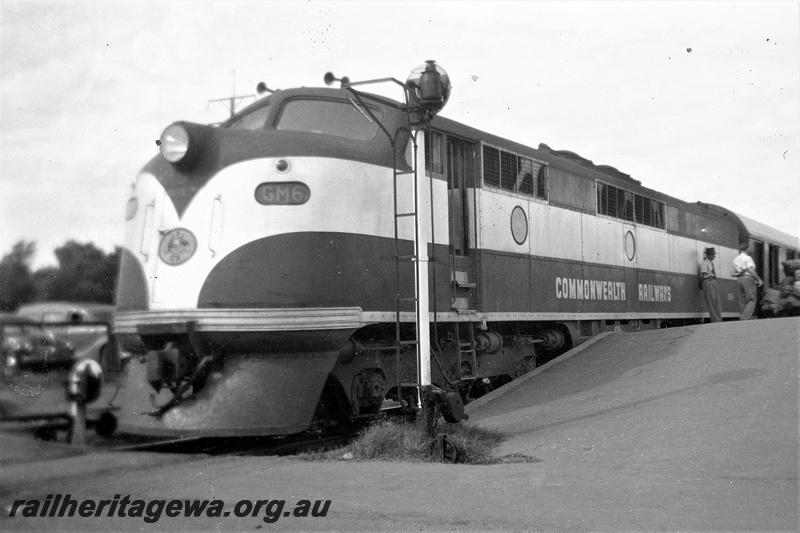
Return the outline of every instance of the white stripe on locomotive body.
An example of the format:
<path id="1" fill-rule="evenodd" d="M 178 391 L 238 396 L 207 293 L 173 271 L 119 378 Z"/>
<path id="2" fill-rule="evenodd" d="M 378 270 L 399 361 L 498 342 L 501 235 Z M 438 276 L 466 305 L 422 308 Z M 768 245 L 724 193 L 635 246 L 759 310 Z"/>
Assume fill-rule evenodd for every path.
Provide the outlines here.
<path id="1" fill-rule="evenodd" d="M 717 276 L 722 279 L 734 279 L 730 274 L 732 262 L 738 253 L 736 249 L 668 233 L 663 230 L 602 216 L 593 215 L 550 205 L 541 201 L 490 189 L 478 189 L 479 237 L 482 250 L 582 262 L 612 267 L 625 267 L 676 274 L 696 275 L 706 247 L 715 247 L 717 254 L 715 265 Z M 510 215 L 515 206 L 522 206 L 528 219 L 529 229 L 528 239 L 521 245 L 516 243 L 510 230 Z M 636 243 L 636 255 L 632 262 L 625 257 L 624 240 L 626 226 L 634 228 Z"/>
<path id="2" fill-rule="evenodd" d="M 394 239 L 394 198 L 392 169 L 348 160 L 306 157 L 288 157 L 290 172 L 280 173 L 275 170 L 276 158 L 250 160 L 229 166 L 210 179 L 195 195 L 181 218 L 155 176 L 143 172 L 137 177 L 132 196 L 137 198 L 139 206 L 135 217 L 127 222 L 125 246 L 142 263 L 149 288 L 150 310 L 179 309 L 195 309 L 203 282 L 216 264 L 232 251 L 254 240 L 275 235 L 303 232 L 327 232 L 359 234 Z M 299 205 L 262 205 L 255 200 L 255 190 L 260 183 L 300 181 L 309 187 L 310 197 L 306 203 Z M 163 263 L 157 255 L 162 234 L 174 228 L 189 229 L 197 239 L 197 250 L 186 263 L 174 266 Z M 398 213 L 413 212 L 413 174 L 398 175 Z M 449 245 L 447 209 L 434 211 L 435 240 L 437 244 Z M 430 234 L 430 185 L 421 172 L 419 181 L 425 199 L 420 210 L 420 220 Z M 447 205 L 447 183 L 440 180 L 433 180 L 434 205 Z M 413 217 L 399 218 L 398 230 L 400 239 L 414 240 Z"/>
<path id="3" fill-rule="evenodd" d="M 275 171 L 275 158 L 245 161 L 223 169 L 197 192 L 182 217 L 178 215 L 162 186 L 154 176 L 144 173 L 137 178 L 133 194 L 138 199 L 139 208 L 126 229 L 126 246 L 142 263 L 148 283 L 150 310 L 196 309 L 200 289 L 209 273 L 227 254 L 248 243 L 264 237 L 286 233 L 323 231 L 361 234 L 387 238 L 394 238 L 392 170 L 384 167 L 330 158 L 290 157 L 291 168 L 287 174 Z M 587 214 L 551 205 L 543 201 L 491 189 L 469 189 L 470 204 L 474 195 L 479 215 L 479 249 L 579 262 L 612 267 L 626 267 L 677 274 L 696 275 L 706 246 L 717 248 L 716 267 L 718 278 L 731 279 L 729 266 L 738 252 L 734 249 L 671 234 L 661 230 L 606 217 Z M 177 227 L 189 229 L 197 238 L 198 248 L 193 257 L 183 265 L 167 266 L 157 257 L 161 234 Z M 260 205 L 254 198 L 255 189 L 262 182 L 301 181 L 311 190 L 309 201 L 301 205 Z M 436 244 L 449 245 L 447 185 L 443 180 L 433 180 L 435 212 Z M 510 213 L 517 204 L 524 209 L 529 225 L 529 236 L 521 246 L 515 242 L 510 229 Z M 412 211 L 412 175 L 398 176 L 399 212 Z M 624 249 L 624 235 L 626 227 L 632 227 L 636 236 L 637 250 L 635 262 L 626 261 Z M 413 229 L 411 217 L 399 219 L 400 239 L 413 240 Z M 427 203 L 421 209 L 423 223 L 428 226 L 430 209 Z M 428 179 L 420 174 L 422 187 L 428 190 Z M 475 244 L 470 231 L 470 245 Z"/>

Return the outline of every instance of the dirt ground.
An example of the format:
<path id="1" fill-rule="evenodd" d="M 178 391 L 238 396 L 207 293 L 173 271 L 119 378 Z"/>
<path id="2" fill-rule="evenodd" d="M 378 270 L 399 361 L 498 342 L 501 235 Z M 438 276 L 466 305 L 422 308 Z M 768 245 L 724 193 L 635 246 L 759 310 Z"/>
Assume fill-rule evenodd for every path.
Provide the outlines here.
<path id="1" fill-rule="evenodd" d="M 635 334 L 615 333 L 528 376 L 469 409 L 472 423 L 500 429 L 510 436 L 496 452 L 514 462 L 481 466 L 363 461 L 310 462 L 291 457 L 182 455 L 136 452 L 113 452 L 36 442 L 14 431 L 0 434 L 0 530 L 130 531 L 486 531 L 798 531 L 798 373 L 800 318 L 724 323 Z M 167 517 L 165 507 L 155 521 L 155 506 L 141 516 L 52 517 L 23 517 L 20 504 L 14 517 L 9 516 L 15 500 L 40 500 L 58 494 L 80 501 L 121 500 L 218 500 L 225 503 L 220 516 Z M 303 501 L 322 504 L 331 501 L 324 516 L 294 516 L 305 512 Z M 256 501 L 263 500 L 255 515 L 236 517 Z"/>

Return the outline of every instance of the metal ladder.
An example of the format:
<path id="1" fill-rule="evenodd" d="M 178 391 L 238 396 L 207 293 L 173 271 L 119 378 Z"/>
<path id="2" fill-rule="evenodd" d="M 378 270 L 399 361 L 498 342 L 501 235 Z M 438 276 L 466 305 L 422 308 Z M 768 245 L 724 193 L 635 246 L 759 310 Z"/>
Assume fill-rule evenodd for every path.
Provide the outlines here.
<path id="1" fill-rule="evenodd" d="M 476 345 L 474 333 L 474 323 L 467 321 L 468 330 L 467 339 L 462 339 L 461 332 L 460 323 L 456 321 L 453 325 L 454 340 L 456 344 L 458 357 L 457 364 L 459 380 L 464 380 L 475 379 L 477 375 L 477 370 Z M 465 361 L 469 362 L 471 369 L 471 374 L 465 376 L 463 365 Z"/>
<path id="2" fill-rule="evenodd" d="M 418 257 L 414 248 L 410 254 L 402 254 L 400 248 L 399 223 L 401 219 L 408 219 L 414 225 L 414 244 L 419 239 L 418 228 L 418 214 L 416 208 L 416 192 L 419 182 L 417 163 L 417 146 L 416 137 L 412 135 L 414 157 L 411 171 L 399 171 L 395 163 L 393 170 L 394 230 L 395 258 L 395 274 L 396 304 L 395 321 L 397 388 L 398 399 L 402 398 L 402 385 L 410 386 L 414 384 L 402 383 L 401 368 L 403 348 L 411 346 L 418 347 L 419 312 L 418 308 L 420 288 L 418 278 L 414 275 L 413 296 L 409 294 L 409 290 L 404 291 L 401 287 L 401 263 L 405 261 L 416 262 Z M 414 194 L 412 198 L 412 210 L 407 212 L 399 212 L 398 199 L 398 178 L 405 175 L 413 175 L 412 183 Z M 417 333 L 414 340 L 402 339 L 401 316 L 401 307 L 408 302 L 413 303 Z"/>

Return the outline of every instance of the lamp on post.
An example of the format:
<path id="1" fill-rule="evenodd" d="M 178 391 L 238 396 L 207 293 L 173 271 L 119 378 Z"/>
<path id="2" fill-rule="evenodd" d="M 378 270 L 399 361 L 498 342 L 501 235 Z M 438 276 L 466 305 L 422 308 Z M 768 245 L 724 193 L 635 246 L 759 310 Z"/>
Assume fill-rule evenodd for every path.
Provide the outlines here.
<path id="1" fill-rule="evenodd" d="M 418 109 L 420 122 L 429 121 L 447 104 L 452 88 L 449 76 L 446 71 L 433 60 L 427 60 L 424 64 L 414 69 L 407 78 L 406 83 L 412 101 L 411 106 Z"/>
<path id="2" fill-rule="evenodd" d="M 428 240 L 434 240 L 425 233 L 425 229 L 417 216 L 417 238 L 415 243 L 416 265 L 416 277 L 419 288 L 417 302 L 418 368 L 420 401 L 422 409 L 418 416 L 418 424 L 423 427 L 427 435 L 431 437 L 435 435 L 434 426 L 436 417 L 441 409 L 450 407 L 448 400 L 454 399 L 433 385 L 431 380 L 430 341 L 429 269 Z M 446 71 L 433 60 L 428 60 L 422 65 L 413 70 L 408 77 L 405 85 L 409 95 L 409 107 L 413 117 L 412 122 L 424 132 L 423 142 L 418 143 L 424 147 L 417 156 L 416 168 L 424 168 L 426 147 L 431 144 L 424 141 L 431 136 L 431 120 L 447 103 L 451 90 L 450 78 Z M 416 213 L 422 212 L 423 202 L 422 188 L 415 185 Z M 433 193 L 431 185 L 431 210 L 433 205 Z"/>

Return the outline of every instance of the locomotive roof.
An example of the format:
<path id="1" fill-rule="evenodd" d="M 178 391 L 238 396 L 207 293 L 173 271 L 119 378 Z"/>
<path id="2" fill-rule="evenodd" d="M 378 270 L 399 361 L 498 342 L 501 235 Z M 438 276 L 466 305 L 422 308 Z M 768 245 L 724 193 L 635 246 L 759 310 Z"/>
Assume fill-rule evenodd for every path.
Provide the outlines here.
<path id="1" fill-rule="evenodd" d="M 678 205 L 683 209 L 724 221 L 728 215 L 717 210 L 711 211 L 703 204 L 684 201 L 659 191 L 642 186 L 641 182 L 609 165 L 596 165 L 591 161 L 573 152 L 566 150 L 554 150 L 544 143 L 540 143 L 538 148 L 533 148 L 486 132 L 444 117 L 436 116 L 433 122 L 434 127 L 465 138 L 474 140 L 479 139 L 489 143 L 545 162 L 552 166 L 589 179 L 601 179 L 611 184 L 645 194 L 651 198 L 663 201 L 671 205 Z"/>
<path id="2" fill-rule="evenodd" d="M 467 138 L 479 138 L 493 144 L 511 149 L 521 154 L 530 156 L 548 162 L 558 161 L 571 163 L 570 167 L 574 165 L 615 178 L 631 185 L 641 186 L 641 182 L 609 165 L 599 165 L 571 151 L 565 150 L 556 150 L 541 142 L 537 149 L 489 133 L 440 116 L 434 118 L 433 125 Z M 569 169 L 575 172 L 574 168 Z"/>

